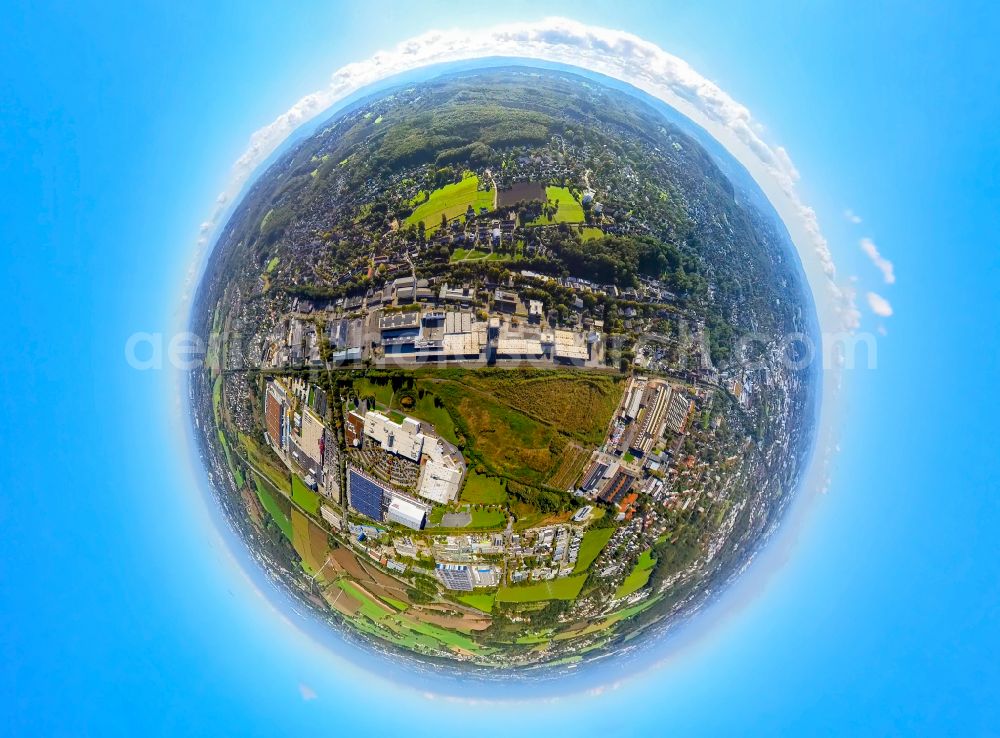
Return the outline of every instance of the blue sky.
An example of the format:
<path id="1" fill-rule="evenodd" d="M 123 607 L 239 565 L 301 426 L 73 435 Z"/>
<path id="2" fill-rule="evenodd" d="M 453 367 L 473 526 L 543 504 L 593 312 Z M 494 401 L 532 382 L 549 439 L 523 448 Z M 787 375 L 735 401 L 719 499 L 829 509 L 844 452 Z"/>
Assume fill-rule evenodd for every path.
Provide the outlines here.
<path id="1" fill-rule="evenodd" d="M 993 56 L 1000 18 L 985 4 L 947 10 L 899 5 L 845 9 L 841 5 L 557 4 L 511 2 L 479 8 L 424 3 L 417 12 L 382 5 L 222 6 L 211 8 L 38 6 L 0 10 L 0 233 L 6 276 L 1 306 L 0 401 L 6 421 L 0 433 L 0 711 L 9 735 L 135 734 L 275 735 L 313 728 L 337 734 L 377 725 L 435 735 L 465 734 L 470 724 L 594 734 L 994 734 L 1000 731 L 997 613 L 1000 588 L 995 532 L 1000 522 L 994 423 L 998 371 L 1000 72 Z M 538 18 L 555 14 L 631 31 L 675 53 L 744 104 L 796 161 L 803 200 L 816 208 L 842 274 L 890 298 L 894 311 L 879 342 L 878 370 L 850 373 L 839 418 L 840 447 L 829 492 L 808 508 L 692 640 L 660 668 L 603 693 L 510 707 L 434 700 L 384 681 L 313 643 L 262 599 L 223 544 L 180 450 L 166 372 L 133 372 L 123 361 L 123 343 L 133 331 L 169 331 L 198 228 L 252 132 L 325 82 L 333 69 L 430 28 Z M 886 286 L 857 244 L 867 235 L 894 264 L 898 282 Z M 856 225 L 842 217 L 848 207 L 864 219 Z M 863 328 L 879 324 L 866 310 Z M 304 701 L 300 684 L 317 694 Z"/>

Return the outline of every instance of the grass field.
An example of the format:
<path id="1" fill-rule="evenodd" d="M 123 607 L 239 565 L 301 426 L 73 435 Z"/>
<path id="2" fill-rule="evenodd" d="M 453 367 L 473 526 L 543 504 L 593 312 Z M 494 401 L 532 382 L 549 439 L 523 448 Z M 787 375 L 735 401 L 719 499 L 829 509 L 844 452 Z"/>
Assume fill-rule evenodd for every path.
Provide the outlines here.
<path id="1" fill-rule="evenodd" d="M 615 528 L 609 527 L 588 530 L 585 534 L 581 543 L 577 561 L 574 568 L 574 573 L 583 572 L 587 570 L 603 549 L 614 532 Z"/>
<path id="2" fill-rule="evenodd" d="M 487 594 L 471 594 L 459 596 L 458 600 L 465 604 L 477 609 L 483 612 L 488 613 L 492 612 L 496 596 L 494 592 Z"/>
<path id="3" fill-rule="evenodd" d="M 373 382 L 365 378 L 358 378 L 353 381 L 354 389 L 360 399 L 369 396 L 373 396 L 377 402 L 386 407 L 390 407 L 392 402 L 393 394 L 392 386 L 388 383 L 380 385 Z"/>
<path id="4" fill-rule="evenodd" d="M 221 374 L 215 378 L 213 385 L 213 415 L 216 426 L 220 425 L 221 398 L 222 390 L 222 376 Z"/>
<path id="5" fill-rule="evenodd" d="M 287 513 L 282 509 L 274 496 L 263 483 L 257 474 L 252 474 L 256 493 L 262 505 L 279 527 L 284 535 L 291 541 L 293 533 L 291 521 Z"/>
<path id="6" fill-rule="evenodd" d="M 634 593 L 646 585 L 652 573 L 655 564 L 655 560 L 652 555 L 652 548 L 643 552 L 634 568 L 615 592 L 615 598 L 624 598 Z"/>
<path id="7" fill-rule="evenodd" d="M 503 587 L 497 593 L 496 598 L 497 602 L 533 602 L 547 600 L 572 600 L 576 598 L 583 586 L 587 575 L 583 573 L 548 581 L 523 585 Z"/>
<path id="8" fill-rule="evenodd" d="M 581 237 L 584 242 L 604 237 L 604 231 L 600 228 L 584 226 L 580 228 L 580 233 Z"/>
<path id="9" fill-rule="evenodd" d="M 557 453 L 565 443 L 561 442 L 556 429 L 497 401 L 486 391 L 470 391 L 469 384 L 449 381 L 435 384 L 435 391 L 459 413 L 468 428 L 470 439 L 487 464 L 498 473 L 531 482 L 542 482 L 557 459 Z"/>
<path id="10" fill-rule="evenodd" d="M 427 200 L 419 203 L 405 221 L 407 225 L 423 222 L 427 231 L 430 232 L 439 227 L 442 213 L 450 220 L 465 213 L 470 204 L 478 213 L 480 207 L 493 208 L 493 190 L 482 191 L 478 190 L 479 180 L 475 174 L 467 173 L 460 182 L 446 185 L 431 192 Z"/>
<path id="11" fill-rule="evenodd" d="M 274 257 L 270 259 L 266 267 L 266 272 L 269 273 L 273 272 L 276 267 L 278 266 L 279 262 L 279 257 Z"/>
<path id="12" fill-rule="evenodd" d="M 466 260 L 474 261 L 498 256 L 497 254 L 490 255 L 490 252 L 477 249 L 470 249 L 456 248 L 452 253 L 449 261 L 454 262 Z"/>
<path id="13" fill-rule="evenodd" d="M 500 528 L 506 525 L 507 519 L 506 513 L 501 509 L 496 509 L 476 510 L 474 509 L 470 511 L 472 519 L 466 528 L 483 530 Z"/>
<path id="14" fill-rule="evenodd" d="M 234 463 L 233 456 L 226 438 L 222 430 L 217 428 L 218 437 L 220 442 L 223 447 L 229 468 L 233 475 L 238 487 L 241 488 L 245 485 L 245 479 L 241 471 Z"/>
<path id="15" fill-rule="evenodd" d="M 500 478 L 478 473 L 473 470 L 468 475 L 466 483 L 461 494 L 461 501 L 476 504 L 503 504 L 507 498 L 505 486 Z"/>
<path id="16" fill-rule="evenodd" d="M 319 516 L 320 499 L 318 495 L 306 485 L 302 479 L 297 475 L 292 475 L 291 496 L 293 501 L 299 505 L 308 512 L 315 516 Z"/>
<path id="17" fill-rule="evenodd" d="M 555 207 L 558 200 L 558 207 L 551 220 L 544 214 L 534 221 L 530 225 L 545 225 L 563 223 L 582 223 L 585 219 L 582 205 L 573 195 L 567 187 L 547 186 L 546 192 L 547 205 Z"/>

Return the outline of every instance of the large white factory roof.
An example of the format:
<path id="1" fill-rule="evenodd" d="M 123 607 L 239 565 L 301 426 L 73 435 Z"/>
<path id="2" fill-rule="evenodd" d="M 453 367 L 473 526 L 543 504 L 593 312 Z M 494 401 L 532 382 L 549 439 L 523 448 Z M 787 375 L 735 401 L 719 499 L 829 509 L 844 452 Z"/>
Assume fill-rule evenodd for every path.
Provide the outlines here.
<path id="1" fill-rule="evenodd" d="M 376 411 L 371 411 L 365 414 L 364 423 L 364 434 L 378 442 L 384 450 L 394 453 L 414 461 L 419 461 L 425 436 L 420 433 L 420 423 L 412 418 L 406 418 L 399 424 L 395 423 L 384 415 Z"/>

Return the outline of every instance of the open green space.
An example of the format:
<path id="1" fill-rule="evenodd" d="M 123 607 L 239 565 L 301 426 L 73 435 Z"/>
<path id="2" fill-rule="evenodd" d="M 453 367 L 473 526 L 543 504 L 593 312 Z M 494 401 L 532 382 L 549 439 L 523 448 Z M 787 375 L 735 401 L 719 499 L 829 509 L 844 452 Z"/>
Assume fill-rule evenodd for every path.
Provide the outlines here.
<path id="1" fill-rule="evenodd" d="M 488 251 L 477 249 L 472 249 L 456 248 L 452 253 L 449 261 L 454 262 L 466 260 L 472 261 L 477 260 L 495 258 L 499 254 L 492 254 Z"/>
<path id="2" fill-rule="evenodd" d="M 359 398 L 374 397 L 376 402 L 386 407 L 390 407 L 394 393 L 391 384 L 387 382 L 381 383 L 374 382 L 367 378 L 358 378 L 353 381 L 353 386 L 356 393 Z"/>
<path id="3" fill-rule="evenodd" d="M 531 222 L 531 225 L 545 225 L 563 223 L 582 223 L 585 219 L 582 205 L 573 195 L 569 188 L 554 186 L 546 186 L 547 207 L 551 215 L 544 213 L 538 218 Z"/>
<path id="4" fill-rule="evenodd" d="M 291 521 L 287 513 L 282 509 L 274 495 L 264 484 L 255 472 L 252 476 L 256 493 L 262 505 L 287 538 L 292 540 L 292 528 Z"/>
<path id="5" fill-rule="evenodd" d="M 476 504 L 498 504 L 504 501 L 497 478 L 506 477 L 534 485 L 543 484 L 566 465 L 565 473 L 556 474 L 559 485 L 569 485 L 591 449 L 602 442 L 625 385 L 618 375 L 534 369 L 469 370 L 457 368 L 436 368 L 392 375 L 375 374 L 353 380 L 354 390 L 360 398 L 373 397 L 379 406 L 426 421 L 446 440 L 466 450 L 466 456 L 485 468 L 486 481 L 479 475 L 471 476 L 462 500 Z M 402 409 L 400 399 L 410 397 L 413 405 Z M 577 463 L 567 465 L 567 451 Z"/>
<path id="6" fill-rule="evenodd" d="M 220 373 L 213 382 L 213 414 L 215 423 L 217 427 L 220 425 L 221 399 L 222 393 L 222 383 L 223 379 Z"/>
<path id="7" fill-rule="evenodd" d="M 271 258 L 268 263 L 266 267 L 266 272 L 269 273 L 273 272 L 278 265 L 280 261 L 279 257 L 275 256 L 276 257 Z"/>
<path id="8" fill-rule="evenodd" d="M 407 610 L 410 606 L 409 604 L 400 600 L 386 596 L 383 596 L 382 599 L 390 605 L 399 611 L 403 611 Z"/>
<path id="9" fill-rule="evenodd" d="M 656 560 L 652 555 L 652 548 L 643 552 L 638 561 L 624 581 L 618 588 L 615 593 L 615 598 L 624 598 L 634 593 L 646 585 L 652 573 Z"/>
<path id="10" fill-rule="evenodd" d="M 472 594 L 462 595 L 458 597 L 459 601 L 474 608 L 486 613 L 492 612 L 496 596 L 493 592 L 486 594 Z"/>
<path id="11" fill-rule="evenodd" d="M 507 519 L 506 513 L 503 509 L 490 508 L 480 510 L 474 509 L 470 510 L 472 518 L 466 529 L 480 529 L 482 530 L 502 528 L 506 525 Z"/>
<path id="12" fill-rule="evenodd" d="M 574 600 L 579 594 L 588 575 L 584 573 L 555 579 L 550 581 L 538 582 L 525 585 L 515 585 L 503 587 L 497 592 L 496 598 L 497 602 L 533 602 L 545 600 Z"/>
<path id="13" fill-rule="evenodd" d="M 316 516 L 319 515 L 320 499 L 318 495 L 306 485 L 304 481 L 297 475 L 292 475 L 291 497 L 294 502 L 312 515 Z"/>
<path id="14" fill-rule="evenodd" d="M 601 528 L 591 529 L 586 532 L 581 543 L 577 560 L 574 569 L 574 573 L 583 572 L 587 570 L 603 549 L 615 531 L 613 527 Z"/>
<path id="15" fill-rule="evenodd" d="M 423 193 L 414 201 L 415 209 L 405 220 L 407 225 L 423 222 L 425 227 L 429 232 L 439 227 L 442 214 L 449 220 L 464 214 L 470 205 L 477 211 L 482 207 L 493 209 L 493 190 L 479 190 L 479 176 L 467 171 L 460 182 L 445 185 L 427 194 L 425 201 Z"/>
<path id="16" fill-rule="evenodd" d="M 580 228 L 580 233 L 581 237 L 584 242 L 601 238 L 604 236 L 603 229 L 594 227 L 584 226 Z"/>
<path id="17" fill-rule="evenodd" d="M 475 504 L 502 504 L 508 499 L 503 479 L 473 470 L 468 473 L 466 482 L 461 494 L 461 501 Z"/>
<path id="18" fill-rule="evenodd" d="M 493 474 L 520 480 L 530 484 L 541 484 L 563 462 L 568 443 L 574 440 L 594 447 L 603 441 L 607 427 L 620 399 L 624 384 L 616 375 L 528 369 L 477 370 L 443 369 L 422 373 L 417 385 L 436 394 L 450 411 L 466 444 Z"/>
<path id="19" fill-rule="evenodd" d="M 217 431 L 219 440 L 223 448 L 227 463 L 239 488 L 243 487 L 245 483 L 245 479 L 242 471 L 238 468 L 234 462 L 233 455 L 223 432 L 220 427 Z"/>
<path id="20" fill-rule="evenodd" d="M 283 467 L 279 468 L 267 449 L 260 445 L 252 438 L 241 432 L 239 436 L 240 445 L 246 454 L 251 465 L 264 474 L 275 487 L 286 495 L 291 495 L 291 488 L 288 471 Z"/>

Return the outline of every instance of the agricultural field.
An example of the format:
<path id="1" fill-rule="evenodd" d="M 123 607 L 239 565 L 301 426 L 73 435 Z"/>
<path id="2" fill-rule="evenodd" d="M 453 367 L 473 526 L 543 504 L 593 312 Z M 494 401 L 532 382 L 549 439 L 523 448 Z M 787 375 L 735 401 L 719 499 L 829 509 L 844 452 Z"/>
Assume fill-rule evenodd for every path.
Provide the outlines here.
<path id="1" fill-rule="evenodd" d="M 324 574 L 328 574 L 326 562 L 329 551 L 326 533 L 297 509 L 293 507 L 291 511 L 292 545 L 301 558 L 301 564 L 306 573 L 320 581 L 324 581 Z"/>
<path id="2" fill-rule="evenodd" d="M 319 516 L 320 499 L 318 495 L 306 485 L 298 475 L 292 475 L 291 499 L 309 513 L 315 516 Z"/>
<path id="3" fill-rule="evenodd" d="M 481 655 L 490 651 L 461 632 L 445 628 L 411 615 L 410 608 L 402 612 L 368 593 L 367 589 L 348 579 L 340 579 L 334 584 L 359 605 L 354 616 L 355 624 L 362 629 L 402 646 L 427 652 L 450 651 L 468 654 Z"/>
<path id="4" fill-rule="evenodd" d="M 562 461 L 552 474 L 548 481 L 548 485 L 561 489 L 571 489 L 581 474 L 591 454 L 590 450 L 572 442 L 567 447 L 563 454 Z"/>
<path id="5" fill-rule="evenodd" d="M 491 613 L 493 609 L 496 597 L 496 594 L 492 592 L 488 594 L 468 594 L 459 596 L 458 600 L 463 603 L 481 611 L 485 613 Z"/>
<path id="6" fill-rule="evenodd" d="M 479 177 L 468 171 L 460 182 L 448 184 L 427 194 L 425 199 L 418 198 L 413 204 L 415 208 L 405 221 L 407 225 L 423 222 L 428 233 L 439 227 L 442 214 L 449 220 L 464 214 L 470 205 L 477 211 L 482 207 L 493 209 L 493 190 L 479 190 Z"/>
<path id="7" fill-rule="evenodd" d="M 584 574 L 574 574 L 566 577 L 524 585 L 516 585 L 503 587 L 499 589 L 496 595 L 496 601 L 513 603 L 524 602 L 533 602 L 549 600 L 573 600 L 578 596 L 588 575 Z"/>
<path id="8" fill-rule="evenodd" d="M 270 490 L 269 491 L 257 473 L 252 474 L 255 490 L 258 498 L 264 508 L 278 526 L 287 539 L 291 540 L 293 534 L 291 522 L 288 512 L 284 510 L 282 505 Z M 282 499 L 285 507 L 289 506 L 286 500 Z"/>

